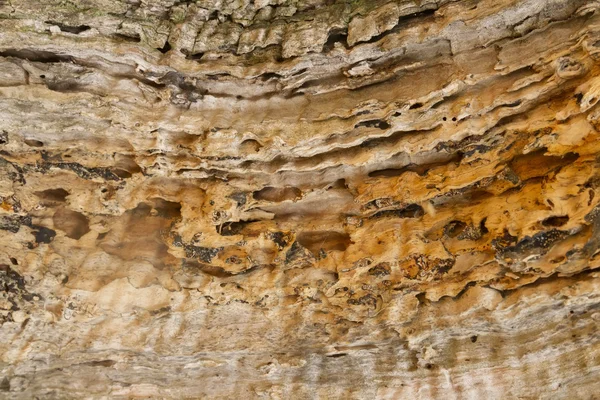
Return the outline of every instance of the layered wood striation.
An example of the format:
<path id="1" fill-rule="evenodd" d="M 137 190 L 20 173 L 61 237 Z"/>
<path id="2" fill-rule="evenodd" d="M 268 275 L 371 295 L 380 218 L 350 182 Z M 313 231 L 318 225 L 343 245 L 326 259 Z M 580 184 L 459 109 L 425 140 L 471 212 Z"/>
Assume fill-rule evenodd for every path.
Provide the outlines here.
<path id="1" fill-rule="evenodd" d="M 600 2 L 591 0 L 342 1 L 338 0 L 56 1 L 0 1 L 0 285 L 0 398 L 143 397 L 170 398 L 501 398 L 594 399 L 600 389 L 600 340 L 598 333 L 600 290 Z"/>

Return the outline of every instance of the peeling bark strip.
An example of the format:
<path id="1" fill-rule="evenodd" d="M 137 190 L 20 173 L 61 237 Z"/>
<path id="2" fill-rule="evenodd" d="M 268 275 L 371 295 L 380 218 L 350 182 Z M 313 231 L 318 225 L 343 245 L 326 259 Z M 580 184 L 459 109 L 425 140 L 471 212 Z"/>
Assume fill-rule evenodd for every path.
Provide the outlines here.
<path id="1" fill-rule="evenodd" d="M 0 1 L 0 338 L 0 380 L 0 398 L 421 399 L 593 399 L 600 391 L 600 338 L 597 334 L 600 300 L 600 2 L 593 0 L 414 0 L 94 1 Z"/>

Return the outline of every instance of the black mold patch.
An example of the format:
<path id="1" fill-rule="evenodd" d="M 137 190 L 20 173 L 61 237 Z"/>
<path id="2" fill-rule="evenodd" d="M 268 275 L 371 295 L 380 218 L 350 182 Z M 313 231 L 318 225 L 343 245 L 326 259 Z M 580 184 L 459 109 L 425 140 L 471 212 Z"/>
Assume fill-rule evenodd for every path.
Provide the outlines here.
<path id="1" fill-rule="evenodd" d="M 237 192 L 239 193 L 233 193 L 228 197 L 237 202 L 237 207 L 241 207 L 245 205 L 247 200 L 246 198 L 246 194 L 242 192 Z"/>
<path id="2" fill-rule="evenodd" d="M 507 248 L 517 243 L 518 238 L 515 236 L 510 235 L 508 231 L 504 230 L 503 236 L 498 237 L 494 239 L 493 239 L 491 243 L 493 248 L 497 251 L 502 251 Z"/>
<path id="3" fill-rule="evenodd" d="M 31 171 L 43 173 L 47 173 L 52 168 L 57 168 L 72 171 L 82 178 L 88 180 L 99 178 L 112 181 L 120 181 L 121 179 L 118 175 L 109 168 L 99 167 L 94 167 L 88 168 L 78 163 L 68 162 L 59 162 L 57 163 L 43 162 L 35 165 L 25 165 L 18 169 L 20 173 Z"/>
<path id="4" fill-rule="evenodd" d="M 4 265 L 0 265 L 0 292 L 3 292 L 3 296 L 11 305 L 10 311 L 7 316 L 0 316 L 0 325 L 5 321 L 12 321 L 12 312 L 20 310 L 24 304 L 39 300 L 43 300 L 43 298 L 35 293 L 31 293 L 26 289 L 26 285 L 24 277 L 8 266 Z"/>
<path id="5" fill-rule="evenodd" d="M 436 260 L 437 264 L 434 266 L 434 270 L 436 274 L 440 275 L 448 273 L 451 270 L 455 263 L 455 259 L 445 259 L 443 260 L 439 259 L 441 260 Z"/>
<path id="6" fill-rule="evenodd" d="M 45 227 L 34 225 L 32 227 L 34 230 L 35 239 L 36 243 L 43 243 L 48 244 L 53 240 L 57 233 L 53 230 Z"/>
<path id="7" fill-rule="evenodd" d="M 286 234 L 283 232 L 277 231 L 279 232 L 269 232 L 267 235 L 268 238 L 274 242 L 278 246 L 280 250 L 286 247 L 289 243 L 290 238 L 288 234 Z"/>
<path id="8" fill-rule="evenodd" d="M 183 245 L 186 255 L 186 257 L 191 258 L 195 258 L 199 259 L 203 262 L 210 263 L 215 256 L 224 249 L 222 247 L 218 248 L 214 248 L 197 246 L 185 244 Z"/>
<path id="9" fill-rule="evenodd" d="M 514 251 L 525 251 L 538 248 L 546 249 L 552 246 L 553 244 L 569 235 L 568 232 L 553 229 L 548 231 L 540 232 L 531 237 L 526 237 L 522 240 L 518 242 L 516 246 L 514 246 Z"/>
<path id="10" fill-rule="evenodd" d="M 120 180 L 119 176 L 114 173 L 108 168 L 100 168 L 96 167 L 92 168 L 87 168 L 77 163 L 64 163 L 60 164 L 55 164 L 58 168 L 70 170 L 74 172 L 79 176 L 85 179 L 102 178 L 106 180 L 111 180 L 116 181 Z"/>
<path id="11" fill-rule="evenodd" d="M 555 229 L 551 229 L 551 230 L 540 232 L 530 237 L 528 236 L 519 241 L 515 244 L 511 245 L 499 250 L 498 252 L 501 257 L 513 257 L 515 258 L 529 255 L 534 252 L 538 252 L 540 254 L 545 254 L 550 247 L 559 241 L 569 236 L 569 232 Z"/>
<path id="12" fill-rule="evenodd" d="M 389 129 L 391 126 L 389 123 L 383 120 L 375 119 L 377 120 L 369 120 L 360 122 L 355 125 L 355 128 L 364 127 L 368 127 L 377 128 L 383 130 Z"/>
<path id="13" fill-rule="evenodd" d="M 390 274 L 390 268 L 388 263 L 380 263 L 373 267 L 368 270 L 368 274 L 372 276 L 380 277 L 382 276 L 386 276 Z"/>
<path id="14" fill-rule="evenodd" d="M 294 242 L 291 247 L 286 254 L 286 263 L 288 263 L 294 260 L 294 259 L 302 256 L 305 250 L 298 242 Z"/>
<path id="15" fill-rule="evenodd" d="M 599 220 L 600 214 L 600 204 L 598 205 L 584 217 L 585 221 L 589 223 L 593 223 Z"/>
<path id="16" fill-rule="evenodd" d="M 19 230 L 21 225 L 31 226 L 32 221 L 30 216 L 9 215 L 0 217 L 0 230 L 5 230 L 16 234 Z"/>
<path id="17" fill-rule="evenodd" d="M 357 299 L 350 299 L 346 302 L 351 305 L 361 305 L 369 307 L 374 309 L 377 305 L 377 300 L 373 295 L 369 294 L 366 295 L 361 297 Z"/>
<path id="18" fill-rule="evenodd" d="M 314 258 L 313 254 L 299 243 L 295 241 L 290 248 L 286 253 L 285 263 L 288 264 L 298 261 L 306 260 L 306 261 L 315 259 Z"/>
<path id="19" fill-rule="evenodd" d="M 595 254 L 600 247 L 600 205 L 597 205 L 592 211 L 585 216 L 585 220 L 591 224 L 593 233 L 589 241 L 585 245 L 583 249 L 586 255 L 589 257 Z"/>

